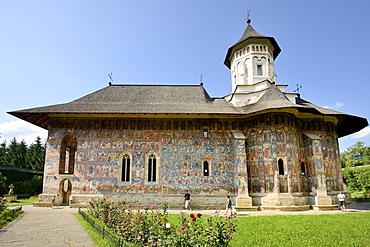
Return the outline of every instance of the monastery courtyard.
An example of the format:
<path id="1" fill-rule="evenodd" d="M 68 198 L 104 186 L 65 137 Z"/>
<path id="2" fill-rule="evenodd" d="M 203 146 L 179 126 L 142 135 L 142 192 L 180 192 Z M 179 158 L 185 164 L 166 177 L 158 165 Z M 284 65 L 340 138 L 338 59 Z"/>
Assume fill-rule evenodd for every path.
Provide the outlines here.
<path id="1" fill-rule="evenodd" d="M 55 246 L 95 246 L 91 239 L 74 215 L 79 209 L 61 206 L 47 207 L 34 207 L 31 205 L 26 205 L 22 208 L 26 213 L 0 231 L 1 246 L 6 247 L 10 246 L 15 247 L 35 247 L 44 246 L 48 247 Z M 312 210 L 304 211 L 259 211 L 238 213 L 239 216 L 287 215 L 302 214 L 308 215 L 319 214 L 338 214 L 343 212 L 339 210 L 323 211 Z M 346 213 L 354 213 L 370 211 L 370 202 L 354 203 L 347 206 Z M 215 210 L 195 210 L 191 212 L 214 215 Z M 177 214 L 187 211 L 177 210 L 169 210 L 169 213 L 173 213 Z M 224 214 L 223 210 L 220 215 Z"/>

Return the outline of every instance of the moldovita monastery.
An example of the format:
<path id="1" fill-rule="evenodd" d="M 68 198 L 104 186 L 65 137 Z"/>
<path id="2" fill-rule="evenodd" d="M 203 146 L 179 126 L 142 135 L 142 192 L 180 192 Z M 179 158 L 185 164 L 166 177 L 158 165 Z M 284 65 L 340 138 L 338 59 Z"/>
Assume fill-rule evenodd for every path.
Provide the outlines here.
<path id="1" fill-rule="evenodd" d="M 165 202 L 172 208 L 183 206 L 183 195 L 186 189 L 192 194 L 192 207 L 203 209 L 224 207 L 226 194 L 232 196 L 236 211 L 277 209 L 281 210 L 332 209 L 337 203 L 336 195 L 343 187 L 338 138 L 357 132 L 368 125 L 367 119 L 319 107 L 301 98 L 299 94 L 286 92 L 287 85 L 277 83 L 274 70 L 274 62 L 281 50 L 274 37 L 260 35 L 247 20 L 248 25 L 241 38 L 227 50 L 224 63 L 231 71 L 232 92 L 221 98 L 211 97 L 202 85 L 111 85 L 68 103 L 8 112 L 12 115 L 48 130 L 43 189 L 35 206 L 68 205 L 72 207 L 85 206 L 92 197 L 107 196 L 114 200 L 123 200 L 132 205 L 150 205 Z"/>

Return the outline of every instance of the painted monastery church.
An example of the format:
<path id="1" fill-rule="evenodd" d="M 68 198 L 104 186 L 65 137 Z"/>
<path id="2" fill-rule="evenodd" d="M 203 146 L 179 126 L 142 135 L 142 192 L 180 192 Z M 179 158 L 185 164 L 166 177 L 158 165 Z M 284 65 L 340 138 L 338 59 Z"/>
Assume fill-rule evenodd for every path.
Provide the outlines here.
<path id="1" fill-rule="evenodd" d="M 43 191 L 36 206 L 69 205 L 75 207 L 86 205 L 92 197 L 108 196 L 115 200 L 122 200 L 134 205 L 146 205 L 159 204 L 166 201 L 171 208 L 183 206 L 185 189 L 192 194 L 192 208 L 223 208 L 226 194 L 232 197 L 236 210 L 264 210 L 268 209 L 297 210 L 312 208 L 319 210 L 333 208 L 337 202 L 336 196 L 343 187 L 338 138 L 357 132 L 368 125 L 367 119 L 319 107 L 301 98 L 299 94 L 285 92 L 287 85 L 277 83 L 274 70 L 274 62 L 281 50 L 275 38 L 257 33 L 248 20 L 246 29 L 241 38 L 228 49 L 224 63 L 231 71 L 232 92 L 221 98 L 212 98 L 201 84 L 197 85 L 111 85 L 68 103 L 8 112 L 12 115 L 48 130 L 43 187 Z"/>

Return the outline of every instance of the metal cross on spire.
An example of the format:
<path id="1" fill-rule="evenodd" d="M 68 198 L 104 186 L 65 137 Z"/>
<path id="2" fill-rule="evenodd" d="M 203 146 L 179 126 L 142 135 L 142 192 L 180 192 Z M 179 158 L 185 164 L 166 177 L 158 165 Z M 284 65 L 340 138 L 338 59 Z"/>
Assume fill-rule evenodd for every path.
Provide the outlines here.
<path id="1" fill-rule="evenodd" d="M 250 17 L 249 19 L 251 10 L 247 10 L 247 23 L 250 24 L 251 22 Z"/>
<path id="2" fill-rule="evenodd" d="M 111 85 L 112 85 L 113 80 L 112 75 L 112 71 L 109 75 L 108 73 L 109 80 L 108 84 Z"/>
<path id="3" fill-rule="evenodd" d="M 300 84 L 297 84 L 297 86 L 296 90 L 293 91 L 298 93 L 297 94 L 298 98 L 300 97 L 300 93 L 299 90 L 303 87 L 298 85 Z"/>

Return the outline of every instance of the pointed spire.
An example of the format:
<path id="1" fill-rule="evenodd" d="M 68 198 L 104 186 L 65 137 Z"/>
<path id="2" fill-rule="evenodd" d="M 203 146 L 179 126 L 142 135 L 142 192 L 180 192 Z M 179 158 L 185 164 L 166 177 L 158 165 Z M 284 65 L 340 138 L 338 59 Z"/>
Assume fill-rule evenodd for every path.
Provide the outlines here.
<path id="1" fill-rule="evenodd" d="M 247 40 L 251 38 L 264 39 L 268 39 L 274 48 L 273 54 L 274 60 L 278 56 L 281 51 L 281 50 L 275 39 L 272 37 L 262 35 L 257 32 L 251 25 L 251 19 L 247 18 L 247 26 L 241 38 L 232 46 L 228 49 L 227 54 L 225 58 L 224 64 L 229 68 L 230 68 L 231 62 L 231 57 L 234 53 L 233 49 L 240 44 L 247 41 Z"/>

